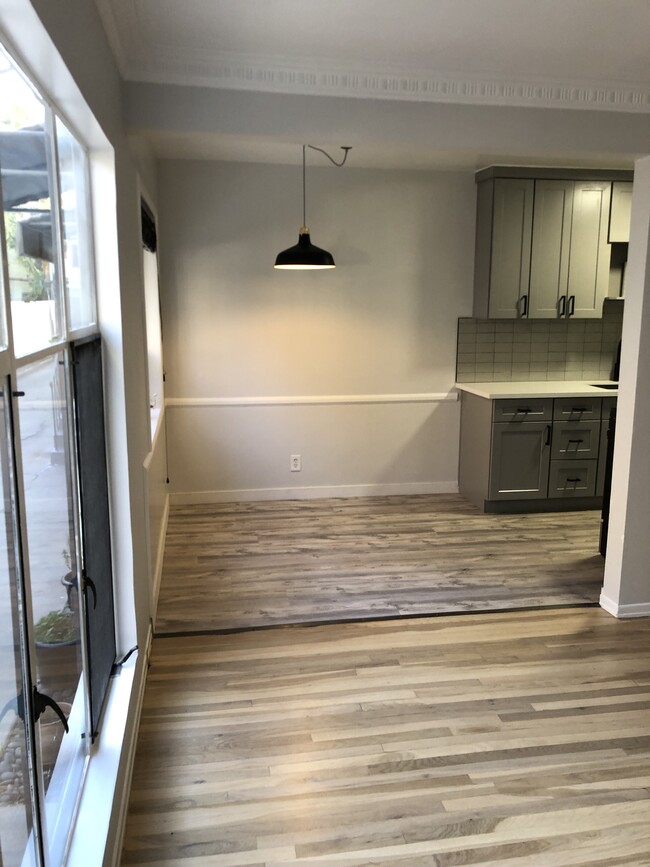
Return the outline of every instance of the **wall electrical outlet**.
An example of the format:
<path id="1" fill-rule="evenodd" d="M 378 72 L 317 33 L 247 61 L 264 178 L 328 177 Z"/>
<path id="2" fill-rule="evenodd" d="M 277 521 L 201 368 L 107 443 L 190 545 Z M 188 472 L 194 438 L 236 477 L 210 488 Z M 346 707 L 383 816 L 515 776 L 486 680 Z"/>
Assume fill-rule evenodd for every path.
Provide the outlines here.
<path id="1" fill-rule="evenodd" d="M 290 455 L 290 468 L 291 472 L 298 472 L 302 470 L 301 455 Z"/>

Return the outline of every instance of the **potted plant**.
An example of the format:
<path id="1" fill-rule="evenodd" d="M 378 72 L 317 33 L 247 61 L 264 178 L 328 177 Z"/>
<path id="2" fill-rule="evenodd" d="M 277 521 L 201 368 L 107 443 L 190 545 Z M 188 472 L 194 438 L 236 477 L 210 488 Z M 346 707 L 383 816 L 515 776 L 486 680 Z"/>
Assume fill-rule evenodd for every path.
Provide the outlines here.
<path id="1" fill-rule="evenodd" d="M 34 635 L 37 657 L 37 671 L 39 690 L 57 699 L 68 697 L 62 693 L 70 692 L 73 694 L 77 684 L 79 667 L 78 662 L 80 639 L 80 626 L 77 599 L 77 584 L 75 576 L 69 569 L 70 563 L 69 554 L 65 548 L 62 553 L 68 569 L 65 575 L 60 579 L 67 592 L 67 600 L 63 608 L 50 611 L 38 620 L 34 627 Z"/>

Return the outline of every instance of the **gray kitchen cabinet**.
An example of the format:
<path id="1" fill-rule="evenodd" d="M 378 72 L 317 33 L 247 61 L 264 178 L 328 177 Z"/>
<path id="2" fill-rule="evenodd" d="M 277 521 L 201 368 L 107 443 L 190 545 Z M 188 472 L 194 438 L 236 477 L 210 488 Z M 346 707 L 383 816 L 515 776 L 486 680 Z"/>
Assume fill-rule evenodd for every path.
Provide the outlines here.
<path id="1" fill-rule="evenodd" d="M 610 419 L 610 413 L 616 408 L 617 398 L 613 397 L 608 397 L 602 399 L 601 428 L 600 444 L 597 467 L 596 490 L 596 496 L 602 497 L 604 493 L 604 488 L 608 441 L 608 431 Z"/>
<path id="2" fill-rule="evenodd" d="M 492 439 L 489 481 L 489 500 L 498 500 L 547 499 L 551 435 L 551 424 L 543 422 L 512 421 L 494 423 L 492 427 Z"/>
<path id="3" fill-rule="evenodd" d="M 526 315 L 528 298 L 533 212 L 534 181 L 530 179 L 496 179 L 479 186 L 475 271 L 475 292 L 474 315 L 480 318 L 515 318 Z"/>
<path id="4" fill-rule="evenodd" d="M 553 401 L 545 398 L 517 398 L 515 399 L 501 399 L 493 402 L 492 417 L 493 422 L 522 421 L 527 422 L 553 420 Z"/>
<path id="5" fill-rule="evenodd" d="M 610 243 L 629 243 L 632 190 L 633 187 L 632 182 L 620 181 L 612 183 L 612 189 L 608 239 Z"/>
<path id="6" fill-rule="evenodd" d="M 560 421 L 578 421 L 597 420 L 601 418 L 601 408 L 603 403 L 603 399 L 599 397 L 563 397 L 559 398 L 555 398 L 553 404 L 553 419 Z"/>
<path id="7" fill-rule="evenodd" d="M 604 463 L 603 427 L 617 398 L 588 397 L 584 398 L 567 397 L 492 399 L 461 391 L 461 428 L 459 474 L 459 490 L 467 499 L 486 512 L 554 511 L 569 508 L 597 508 L 601 504 Z"/>
<path id="8" fill-rule="evenodd" d="M 536 181 L 534 208 L 535 231 L 531 254 L 530 295 L 529 318 L 555 318 L 566 313 L 566 302 L 568 293 L 569 255 L 573 201 L 573 181 Z"/>
<path id="9" fill-rule="evenodd" d="M 478 318 L 601 318 L 604 300 L 610 291 L 611 240 L 624 236 L 632 181 L 630 172 L 594 170 L 538 169 L 515 167 L 493 167 L 477 173 L 477 218 L 473 317 Z"/>
<path id="10" fill-rule="evenodd" d="M 548 495 L 549 499 L 560 498 L 592 497 L 595 493 L 596 483 L 596 461 L 587 459 L 579 460 L 550 460 L 550 473 L 548 485 Z"/>
<path id="11" fill-rule="evenodd" d="M 608 242 L 608 228 L 611 188 L 611 184 L 602 182 L 595 183 L 576 182 L 574 188 L 571 230 L 567 304 L 566 315 L 578 318 L 602 318 L 603 301 L 607 297 L 609 288 L 610 250 Z"/>
<path id="12" fill-rule="evenodd" d="M 607 238 L 611 183 L 604 182 L 538 180 L 535 184 L 534 225 L 531 257 L 529 318 L 560 318 L 564 317 L 595 318 L 602 316 L 602 305 L 609 292 L 610 253 Z"/>
<path id="13" fill-rule="evenodd" d="M 598 456 L 601 423 L 599 419 L 595 421 L 555 421 L 553 427 L 552 458 L 557 460 L 574 458 L 591 459 L 596 460 Z"/>

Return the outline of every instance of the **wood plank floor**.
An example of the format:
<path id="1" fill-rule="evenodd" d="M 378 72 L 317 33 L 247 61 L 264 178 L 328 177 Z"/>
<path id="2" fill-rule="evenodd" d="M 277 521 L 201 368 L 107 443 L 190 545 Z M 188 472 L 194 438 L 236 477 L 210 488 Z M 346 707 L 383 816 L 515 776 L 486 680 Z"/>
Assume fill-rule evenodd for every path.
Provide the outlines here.
<path id="1" fill-rule="evenodd" d="M 599 512 L 552 513 L 523 515 L 484 515 L 459 496 L 437 495 L 199 505 L 171 508 L 156 626 L 157 635 L 266 626 L 456 612 L 598 603 L 605 562 L 598 553 Z"/>
<path id="2" fill-rule="evenodd" d="M 238 634 L 155 639 L 140 729 L 122 864 L 164 867 L 272 867 L 288 865 L 506 865 L 533 867 L 642 867 L 650 862 L 650 619 L 619 621 L 597 608 L 509 612 L 244 632 Z"/>

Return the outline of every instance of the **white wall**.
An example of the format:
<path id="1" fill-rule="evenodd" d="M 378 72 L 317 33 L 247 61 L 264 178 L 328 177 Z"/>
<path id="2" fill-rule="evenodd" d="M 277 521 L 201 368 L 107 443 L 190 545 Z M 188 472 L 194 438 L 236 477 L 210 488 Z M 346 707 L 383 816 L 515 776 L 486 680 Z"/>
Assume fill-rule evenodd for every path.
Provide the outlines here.
<path id="1" fill-rule="evenodd" d="M 354 151 L 343 169 L 320 165 L 321 155 L 307 157 L 307 219 L 314 243 L 334 253 L 338 268 L 329 272 L 281 272 L 271 268 L 277 251 L 296 243 L 301 221 L 301 170 L 296 167 L 210 162 L 162 161 L 159 179 L 160 252 L 171 490 L 183 500 L 360 493 L 454 489 L 457 480 L 458 404 L 447 397 L 453 384 L 457 317 L 471 312 L 475 204 L 474 181 L 471 173 L 408 172 L 354 169 Z M 289 473 L 289 455 L 302 454 L 303 472 Z"/>
<path id="2" fill-rule="evenodd" d="M 610 516 L 605 574 L 601 600 L 602 607 L 619 617 L 643 615 L 650 616 L 650 535 L 647 530 L 650 499 L 650 450 L 648 446 L 648 431 L 650 427 L 650 394 L 647 386 L 650 373 L 650 220 L 650 157 L 636 161 L 635 171 L 623 331 Z"/>

